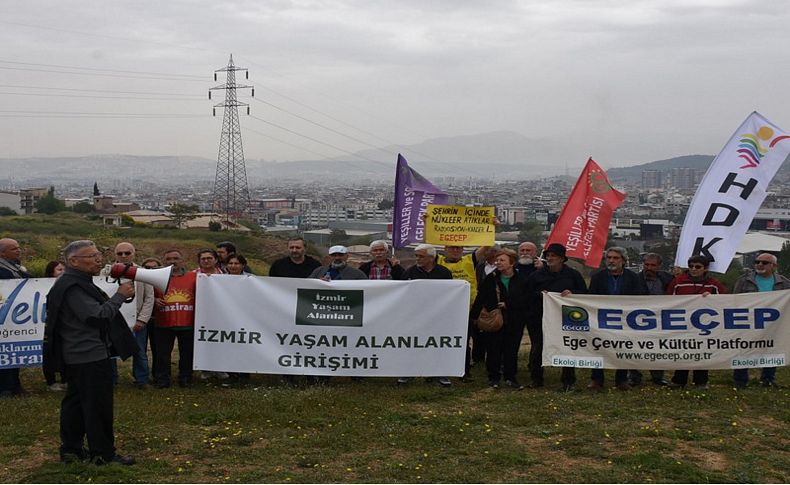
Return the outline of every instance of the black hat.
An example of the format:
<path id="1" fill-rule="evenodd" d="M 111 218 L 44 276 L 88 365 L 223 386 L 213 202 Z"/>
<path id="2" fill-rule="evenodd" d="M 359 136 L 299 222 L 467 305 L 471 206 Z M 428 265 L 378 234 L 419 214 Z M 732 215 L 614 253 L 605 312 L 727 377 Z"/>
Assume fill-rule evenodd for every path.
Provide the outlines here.
<path id="1" fill-rule="evenodd" d="M 548 247 L 544 249 L 544 253 L 552 253 L 563 258 L 566 262 L 568 259 L 566 253 L 566 248 L 562 245 L 558 243 L 551 243 Z"/>

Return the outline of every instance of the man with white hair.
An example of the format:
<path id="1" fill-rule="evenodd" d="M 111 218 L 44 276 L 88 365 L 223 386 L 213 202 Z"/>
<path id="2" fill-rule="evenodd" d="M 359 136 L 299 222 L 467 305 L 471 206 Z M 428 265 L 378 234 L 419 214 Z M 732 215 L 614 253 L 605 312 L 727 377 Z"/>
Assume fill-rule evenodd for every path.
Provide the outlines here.
<path id="1" fill-rule="evenodd" d="M 69 385 L 61 404 L 60 423 L 60 457 L 62 462 L 71 462 L 90 458 L 97 465 L 115 463 L 129 466 L 135 463 L 133 457 L 117 455 L 114 444 L 113 421 L 113 391 L 111 358 L 116 354 L 125 359 L 134 354 L 139 348 L 119 310 L 126 299 L 135 296 L 134 283 L 130 281 L 121 284 L 111 298 L 93 283 L 93 276 L 99 274 L 102 268 L 102 254 L 91 240 L 80 240 L 69 243 L 64 250 L 66 269 L 53 285 L 47 296 L 45 337 L 50 344 L 46 349 L 50 354 L 45 357 L 53 363 L 53 369 L 64 371 Z M 86 437 L 88 449 L 83 449 Z"/>
<path id="2" fill-rule="evenodd" d="M 761 253 L 754 259 L 754 272 L 748 272 L 736 280 L 733 293 L 742 293 L 786 290 L 790 289 L 790 280 L 776 272 L 777 262 L 776 256 L 770 253 Z M 779 387 L 776 381 L 776 367 L 762 367 L 760 381 L 764 387 Z M 734 369 L 733 374 L 734 383 L 736 388 L 746 388 L 749 380 L 749 368 L 742 369 Z"/>
<path id="3" fill-rule="evenodd" d="M 420 244 L 415 249 L 416 264 L 405 271 L 403 279 L 407 280 L 426 279 L 453 279 L 452 273 L 447 268 L 436 263 L 436 250 L 431 244 Z M 439 384 L 446 387 L 451 385 L 451 380 L 447 377 L 440 377 L 438 380 Z M 412 381 L 413 377 L 402 377 L 397 380 L 398 384 L 405 384 Z"/>
<path id="4" fill-rule="evenodd" d="M 359 270 L 366 274 L 369 280 L 399 280 L 403 279 L 404 269 L 397 260 L 388 258 L 389 250 L 389 244 L 383 240 L 377 240 L 370 243 L 370 252 L 371 260 L 360 265 Z"/>

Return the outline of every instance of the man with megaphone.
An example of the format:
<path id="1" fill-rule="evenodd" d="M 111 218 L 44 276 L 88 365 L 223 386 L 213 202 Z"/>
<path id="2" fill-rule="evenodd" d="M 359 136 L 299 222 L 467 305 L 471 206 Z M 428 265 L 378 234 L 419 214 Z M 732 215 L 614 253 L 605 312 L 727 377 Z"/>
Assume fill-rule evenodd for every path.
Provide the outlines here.
<path id="1" fill-rule="evenodd" d="M 135 278 L 135 288 L 136 320 L 132 330 L 139 347 L 139 351 L 133 355 L 133 376 L 135 386 L 141 389 L 147 388 L 149 380 L 149 364 L 147 354 L 147 325 L 152 315 L 154 304 L 154 289 L 152 285 Z M 134 263 L 136 248 L 130 242 L 122 242 L 117 244 L 114 251 L 116 264 L 128 265 L 136 268 L 140 267 Z M 113 265 L 107 264 L 102 271 L 101 276 L 111 276 Z M 114 367 L 114 378 L 117 382 L 117 361 L 113 361 Z M 132 278 L 127 276 L 121 280 Z"/>

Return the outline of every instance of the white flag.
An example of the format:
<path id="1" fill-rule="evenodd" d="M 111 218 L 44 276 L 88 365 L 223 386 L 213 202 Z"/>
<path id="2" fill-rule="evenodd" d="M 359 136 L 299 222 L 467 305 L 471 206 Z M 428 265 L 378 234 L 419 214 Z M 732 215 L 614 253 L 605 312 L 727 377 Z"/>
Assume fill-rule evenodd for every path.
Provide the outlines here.
<path id="1" fill-rule="evenodd" d="M 742 124 L 713 161 L 700 184 L 689 208 L 680 237 L 675 265 L 686 268 L 688 258 L 699 253 L 713 260 L 709 270 L 722 273 L 726 271 L 737 248 L 766 196 L 767 187 L 777 171 L 790 152 L 790 135 L 754 111 Z"/>

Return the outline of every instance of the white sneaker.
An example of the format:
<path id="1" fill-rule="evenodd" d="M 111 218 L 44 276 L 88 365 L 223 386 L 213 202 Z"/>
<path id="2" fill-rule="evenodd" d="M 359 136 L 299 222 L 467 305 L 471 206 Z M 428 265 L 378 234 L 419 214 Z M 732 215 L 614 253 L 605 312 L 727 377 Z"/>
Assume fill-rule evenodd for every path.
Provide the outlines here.
<path id="1" fill-rule="evenodd" d="M 219 380 L 225 380 L 229 378 L 229 377 L 228 373 L 224 372 L 216 372 L 215 375 Z"/>

